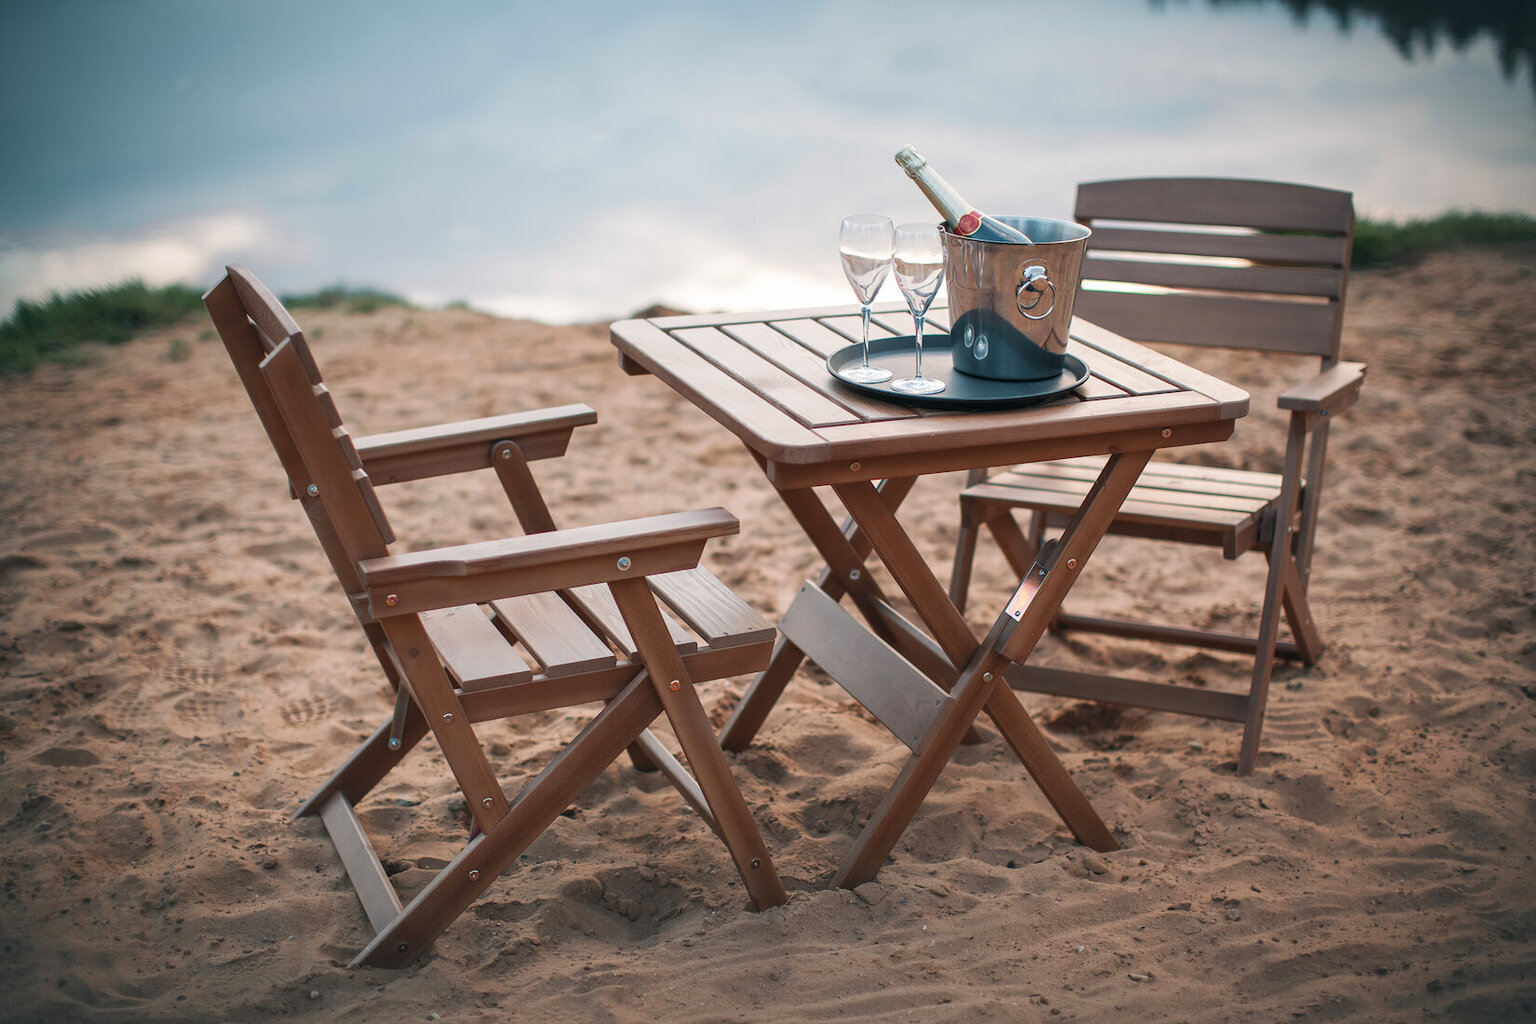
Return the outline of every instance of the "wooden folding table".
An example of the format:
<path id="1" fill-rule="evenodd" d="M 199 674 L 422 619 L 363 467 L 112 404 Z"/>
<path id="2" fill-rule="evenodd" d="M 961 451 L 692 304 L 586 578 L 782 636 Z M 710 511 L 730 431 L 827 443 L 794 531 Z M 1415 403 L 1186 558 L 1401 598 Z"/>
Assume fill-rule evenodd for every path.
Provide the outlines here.
<path id="1" fill-rule="evenodd" d="M 610 333 L 626 372 L 653 374 L 727 428 L 747 446 L 827 565 L 817 580 L 805 586 L 781 619 L 782 635 L 770 666 L 754 681 L 720 736 L 727 750 L 747 746 L 805 656 L 816 662 L 911 750 L 911 755 L 832 880 L 850 888 L 872 879 L 980 712 L 986 713 L 1062 819 L 1080 841 L 1097 850 L 1115 849 L 1115 841 L 1003 678 L 1005 668 L 1028 657 L 1150 457 L 1157 449 L 1226 439 L 1249 406 L 1246 392 L 1079 319 L 1073 323 L 1068 352 L 1083 360 L 1092 376 L 1072 393 L 1043 406 L 973 410 L 923 409 L 894 404 L 846 387 L 827 371 L 826 358 L 859 336 L 858 310 L 844 308 L 638 319 L 614 323 Z M 895 515 L 902 500 L 921 475 L 1086 455 L 1111 455 L 1063 536 L 1047 546 L 985 638 L 979 642 Z M 897 613 L 865 565 L 873 551 L 905 595 L 921 623 Z M 903 307 L 877 307 L 876 331 L 888 335 L 911 329 Z M 831 488 L 851 518 L 839 526 L 816 488 Z M 845 595 L 866 621 L 859 624 L 839 603 Z M 945 311 L 937 308 L 928 321 L 945 329 Z"/>

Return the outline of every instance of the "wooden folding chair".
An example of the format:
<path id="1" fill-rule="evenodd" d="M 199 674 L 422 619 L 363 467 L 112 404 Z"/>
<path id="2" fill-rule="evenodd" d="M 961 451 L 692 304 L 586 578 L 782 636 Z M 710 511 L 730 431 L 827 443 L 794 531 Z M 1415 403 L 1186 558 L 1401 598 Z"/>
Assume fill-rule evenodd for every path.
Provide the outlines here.
<path id="1" fill-rule="evenodd" d="M 1286 183 L 1220 179 L 1142 179 L 1081 184 L 1074 216 L 1093 229 L 1074 313 L 1131 339 L 1288 354 L 1320 360 L 1319 372 L 1281 394 L 1277 403 L 1290 417 L 1281 473 L 1218 469 L 1152 461 L 1110 527 L 1113 534 L 1220 547 L 1228 560 L 1257 549 L 1270 560 L 1256 637 L 1063 613 L 1054 627 L 1249 653 L 1255 657 L 1247 693 L 1230 693 L 1028 666 L 1009 672 L 1010 684 L 1020 689 L 1244 722 L 1239 772 L 1251 773 L 1259 744 L 1271 670 L 1277 656 L 1314 663 L 1323 647 L 1306 599 L 1330 421 L 1356 402 L 1366 367 L 1338 358 L 1354 218 L 1350 193 Z M 961 527 L 949 593 L 964 607 L 979 528 L 988 527 L 1013 570 L 1023 576 L 1034 562 L 1047 530 L 1063 524 L 1099 473 L 1103 458 L 1069 460 L 973 474 L 961 498 Z M 1031 513 L 1024 532 L 1011 515 L 1015 509 Z M 1282 613 L 1290 628 L 1290 640 L 1278 635 Z"/>
<path id="2" fill-rule="evenodd" d="M 351 440 L 319 375 L 301 330 L 273 295 L 250 272 L 234 266 L 203 299 L 288 476 L 396 697 L 393 714 L 295 814 L 321 816 L 377 935 L 353 963 L 399 967 L 413 961 L 626 748 L 638 767 L 661 770 L 725 843 L 756 908 L 782 904 L 787 897 L 694 689 L 695 682 L 756 671 L 767 664 L 776 632 L 697 562 L 708 539 L 737 532 L 737 521 L 719 508 L 558 531 L 529 470 L 529 461 L 563 454 L 574 427 L 596 421 L 591 408 L 577 405 Z M 474 817 L 473 832 L 463 851 L 403 907 L 353 808 L 430 730 Z M 393 535 L 373 486 L 487 467 L 495 469 L 527 536 L 390 555 Z M 514 796 L 506 796 L 474 731 L 480 722 L 598 701 L 603 705 L 582 731 Z M 664 711 L 687 759 L 691 774 L 647 728 Z"/>

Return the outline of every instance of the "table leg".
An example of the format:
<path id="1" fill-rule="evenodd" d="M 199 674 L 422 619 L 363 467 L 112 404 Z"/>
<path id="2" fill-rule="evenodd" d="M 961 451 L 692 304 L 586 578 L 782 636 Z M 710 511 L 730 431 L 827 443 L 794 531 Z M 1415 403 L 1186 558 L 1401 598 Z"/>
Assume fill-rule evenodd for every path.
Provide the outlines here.
<path id="1" fill-rule="evenodd" d="M 852 888 L 873 878 L 952 756 L 959 739 L 984 707 L 1033 779 L 1079 840 L 1096 849 L 1113 850 L 1118 845 L 1003 679 L 1007 664 L 1027 659 L 1149 459 L 1151 451 L 1113 455 L 1043 565 L 1039 563 L 1022 581 L 1013 599 L 983 642 L 961 656 L 963 617 L 945 595 L 946 614 L 932 599 L 932 590 L 945 593 L 892 515 L 883 512 L 857 484 L 839 487 L 839 496 L 871 537 L 877 551 L 953 659 L 966 665 L 952 692 L 954 704 L 936 720 L 875 811 L 832 881 L 834 885 Z"/>
<path id="2" fill-rule="evenodd" d="M 862 567 L 872 545 L 853 518 L 838 527 L 824 505 L 811 490 L 780 492 L 780 496 L 827 563 L 815 584 L 836 602 L 848 592 L 846 584 L 851 575 L 858 588 L 852 596 L 874 630 L 888 642 L 896 641 L 872 608 L 874 601 L 883 601 L 883 595 Z M 726 750 L 741 751 L 749 746 L 803 660 L 804 654 L 781 634 L 776 644 L 768 667 L 749 686 L 720 734 L 720 743 Z M 898 507 L 915 484 L 915 478 L 884 480 L 879 487 L 879 501 L 892 510 Z"/>

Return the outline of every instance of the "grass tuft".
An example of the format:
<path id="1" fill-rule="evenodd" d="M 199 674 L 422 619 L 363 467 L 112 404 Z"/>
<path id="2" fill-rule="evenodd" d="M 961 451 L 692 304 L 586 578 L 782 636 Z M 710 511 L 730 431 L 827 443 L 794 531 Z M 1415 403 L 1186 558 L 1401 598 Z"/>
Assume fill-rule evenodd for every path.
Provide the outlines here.
<path id="1" fill-rule="evenodd" d="M 46 300 L 18 300 L 11 316 L 0 323 L 0 375 L 28 371 L 44 362 L 65 362 L 76 358 L 74 350 L 86 343 L 122 344 L 143 331 L 175 324 L 193 316 L 204 314 L 200 290 L 184 284 L 151 288 L 135 278 L 115 286 L 54 295 Z M 377 289 L 337 286 L 306 294 L 284 297 L 282 301 L 292 308 L 338 310 L 366 314 L 388 306 L 410 306 L 403 298 Z M 185 358 L 184 344 L 172 343 L 170 359 Z M 212 329 L 206 329 L 200 337 L 212 337 Z"/>
<path id="2" fill-rule="evenodd" d="M 395 294 L 372 288 L 335 285 L 311 293 L 281 296 L 281 302 L 290 309 L 309 309 L 338 310 L 351 313 L 370 313 L 386 307 L 414 308 L 407 300 Z"/>
<path id="3" fill-rule="evenodd" d="M 182 284 L 152 289 L 139 280 L 131 280 L 118 285 L 61 295 L 56 293 L 44 301 L 18 300 L 11 316 L 0 324 L 0 374 L 29 370 L 44 361 L 59 361 L 67 358 L 70 350 L 85 342 L 124 343 L 140 331 L 176 323 L 203 309 L 200 290 Z"/>
<path id="4" fill-rule="evenodd" d="M 1405 263 L 1421 258 L 1428 253 L 1471 245 L 1536 242 L 1536 218 L 1524 213 L 1495 213 L 1480 211 L 1453 211 L 1432 218 L 1395 221 L 1364 218 L 1357 221 L 1354 239 L 1352 266 L 1357 268 Z"/>

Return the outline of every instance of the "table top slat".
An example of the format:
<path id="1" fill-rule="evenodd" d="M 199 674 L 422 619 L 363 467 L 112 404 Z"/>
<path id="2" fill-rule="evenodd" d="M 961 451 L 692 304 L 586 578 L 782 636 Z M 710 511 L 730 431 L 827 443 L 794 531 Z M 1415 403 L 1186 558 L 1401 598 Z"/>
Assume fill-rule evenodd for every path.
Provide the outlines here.
<path id="1" fill-rule="evenodd" d="M 1085 344 L 1165 380 L 1177 383 L 1180 387 L 1203 394 L 1219 403 L 1218 415 L 1223 418 L 1234 418 L 1246 415 L 1249 409 L 1249 395 L 1245 390 L 1077 317 L 1073 322 L 1072 335 Z"/>
<path id="2" fill-rule="evenodd" d="M 819 436 L 665 332 L 646 320 L 630 320 L 613 325 L 614 340 L 621 341 L 627 355 L 638 361 L 669 386 L 735 434 L 756 451 L 793 451 L 814 462 L 826 445 Z"/>
<path id="3" fill-rule="evenodd" d="M 625 321 L 613 325 L 612 336 L 628 367 L 647 369 L 728 428 L 787 479 L 848 478 L 852 462 L 878 463 L 884 473 L 900 469 L 908 457 L 919 472 L 1002 464 L 985 460 L 1010 451 L 1055 458 L 1121 449 L 1178 446 L 1230 435 L 1231 421 L 1248 412 L 1248 393 L 1079 318 L 1072 322 L 1070 349 L 1087 363 L 1091 378 L 1069 395 L 1050 403 L 1022 408 L 960 409 L 917 407 L 885 402 L 839 385 L 824 368 L 825 356 L 858 338 L 861 320 L 856 306 Z M 872 338 L 912 329 L 902 303 L 876 305 Z M 937 334 L 948 326 L 948 311 L 940 307 L 929 316 Z"/>
<path id="4" fill-rule="evenodd" d="M 812 428 L 861 421 L 861 417 L 826 394 L 812 387 L 784 366 L 780 360 L 764 356 L 718 327 L 699 327 L 674 331 L 673 336 L 726 373 L 803 424 Z"/>
<path id="5" fill-rule="evenodd" d="M 880 401 L 841 385 L 827 369 L 825 356 L 802 344 L 793 336 L 775 329 L 779 325 L 759 324 L 726 325 L 723 330 L 742 344 L 775 363 L 833 402 L 855 414 L 857 420 L 885 419 L 908 417 L 916 414 L 909 408 Z M 811 320 L 793 320 L 784 325 L 792 329 L 816 329 L 838 338 Z"/>

